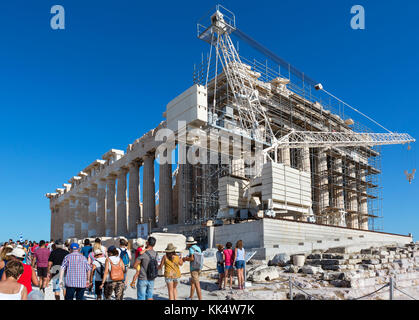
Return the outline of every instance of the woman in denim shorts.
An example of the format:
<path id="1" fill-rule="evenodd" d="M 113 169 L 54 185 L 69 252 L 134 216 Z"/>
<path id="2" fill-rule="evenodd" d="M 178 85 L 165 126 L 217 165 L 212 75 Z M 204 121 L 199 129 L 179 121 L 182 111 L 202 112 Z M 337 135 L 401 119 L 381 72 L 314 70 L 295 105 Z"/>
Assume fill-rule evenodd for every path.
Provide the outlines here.
<path id="1" fill-rule="evenodd" d="M 244 277 L 245 257 L 245 251 L 243 247 L 243 243 L 242 240 L 238 240 L 236 244 L 235 252 L 234 256 L 235 258 L 235 266 L 237 270 L 239 289 L 244 289 Z"/>
<path id="2" fill-rule="evenodd" d="M 181 275 L 180 268 L 183 264 L 183 261 L 180 256 L 176 255 L 176 247 L 174 247 L 172 243 L 168 243 L 166 250 L 165 248 L 166 255 L 162 259 L 158 269 L 162 269 L 164 265 L 164 274 L 165 280 L 168 290 L 169 300 L 177 300 L 177 286 Z"/>

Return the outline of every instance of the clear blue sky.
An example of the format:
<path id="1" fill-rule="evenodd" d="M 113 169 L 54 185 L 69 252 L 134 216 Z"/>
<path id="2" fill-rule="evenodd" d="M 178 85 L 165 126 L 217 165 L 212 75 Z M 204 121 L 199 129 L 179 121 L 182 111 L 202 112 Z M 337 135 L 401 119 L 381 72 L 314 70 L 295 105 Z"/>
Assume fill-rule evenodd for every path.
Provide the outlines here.
<path id="1" fill-rule="evenodd" d="M 44 197 L 111 148 L 126 149 L 127 145 L 160 122 L 167 102 L 191 85 L 193 65 L 207 49 L 207 44 L 196 38 L 196 21 L 217 3 L 212 1 L 139 1 L 26 0 L 22 1 L 0 1 L 0 132 L 1 136 L 0 161 L 0 239 L 15 238 L 22 232 L 25 239 L 49 238 L 50 221 L 49 200 Z M 418 79 L 419 69 L 418 19 L 419 2 L 410 0 L 390 1 L 312 1 L 261 1 L 219 1 L 236 14 L 239 28 L 306 73 L 326 85 L 328 90 L 355 106 L 392 130 L 419 137 Z M 402 173 L 408 166 L 404 149 L 400 146 L 384 147 L 382 184 L 384 188 L 383 195 L 384 230 L 388 232 L 419 235 L 418 202 L 419 188 L 416 180 L 410 186 Z M 353 31 L 350 27 L 350 7 L 361 3 L 366 9 L 366 30 Z M 66 11 L 66 30 L 53 31 L 50 27 L 50 7 L 56 4 L 62 4 Z"/>

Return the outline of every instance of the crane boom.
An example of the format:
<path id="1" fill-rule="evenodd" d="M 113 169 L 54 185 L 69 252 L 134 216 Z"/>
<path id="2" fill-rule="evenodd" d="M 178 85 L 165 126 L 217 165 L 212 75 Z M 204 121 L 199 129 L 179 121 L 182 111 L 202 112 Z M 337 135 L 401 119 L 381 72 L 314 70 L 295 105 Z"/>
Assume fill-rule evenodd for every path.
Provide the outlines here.
<path id="1" fill-rule="evenodd" d="M 275 149 L 288 148 L 302 148 L 307 147 L 312 148 L 335 147 L 369 147 L 383 145 L 405 144 L 416 141 L 408 133 L 367 133 L 345 132 L 322 132 L 300 131 L 291 130 L 291 132 L 278 139 L 273 145 L 265 150 L 265 152 L 269 152 Z"/>

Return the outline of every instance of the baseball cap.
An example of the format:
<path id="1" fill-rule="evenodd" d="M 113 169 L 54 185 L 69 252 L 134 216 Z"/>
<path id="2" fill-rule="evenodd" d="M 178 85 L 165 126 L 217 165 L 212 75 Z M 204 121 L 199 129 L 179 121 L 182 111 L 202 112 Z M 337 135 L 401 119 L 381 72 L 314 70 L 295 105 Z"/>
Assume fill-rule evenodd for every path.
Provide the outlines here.
<path id="1" fill-rule="evenodd" d="M 108 251 L 112 251 L 116 249 L 116 247 L 112 245 L 108 247 Z"/>
<path id="2" fill-rule="evenodd" d="M 77 243 L 73 243 L 70 245 L 70 249 L 72 250 L 79 249 L 79 245 Z"/>
<path id="3" fill-rule="evenodd" d="M 23 258 L 21 259 L 25 258 L 25 251 L 23 249 L 19 248 L 14 248 L 11 252 L 6 254 L 8 256 L 15 256 L 17 258 Z"/>
<path id="4" fill-rule="evenodd" d="M 98 249 L 97 248 L 94 252 L 95 255 L 98 255 L 103 254 L 102 250 Z"/>

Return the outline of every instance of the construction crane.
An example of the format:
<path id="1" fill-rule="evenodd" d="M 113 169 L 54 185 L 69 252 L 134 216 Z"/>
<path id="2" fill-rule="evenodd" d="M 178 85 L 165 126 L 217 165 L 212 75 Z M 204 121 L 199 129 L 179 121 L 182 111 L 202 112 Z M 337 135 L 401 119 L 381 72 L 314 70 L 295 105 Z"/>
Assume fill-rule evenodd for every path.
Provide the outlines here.
<path id="1" fill-rule="evenodd" d="M 239 126 L 243 136 L 262 143 L 267 147 L 262 152 L 273 161 L 276 161 L 276 157 L 269 157 L 269 154 L 283 148 L 308 148 L 355 147 L 371 147 L 381 145 L 405 144 L 416 141 L 408 133 L 394 133 L 386 129 L 388 133 L 371 133 L 367 132 L 357 133 L 351 130 L 343 132 L 311 131 L 297 131 L 289 128 L 289 133 L 280 137 L 276 137 L 270 123 L 266 108 L 260 103 L 258 92 L 255 87 L 257 77 L 250 67 L 242 62 L 230 36 L 234 31 L 241 38 L 260 51 L 279 63 L 284 63 L 284 61 L 236 28 L 234 13 L 217 4 L 215 12 L 210 18 L 211 24 L 206 27 L 198 22 L 198 37 L 211 45 L 210 56 L 214 46 L 216 65 L 220 61 L 230 89 L 234 98 L 234 105 L 237 111 Z M 385 128 L 366 115 L 327 92 L 321 85 L 306 77 L 316 90 L 324 91 L 366 118 L 385 129 Z M 214 93 L 213 106 L 215 109 L 216 93 Z M 207 85 L 209 71 L 207 71 Z M 214 80 L 217 81 L 217 74 Z"/>

